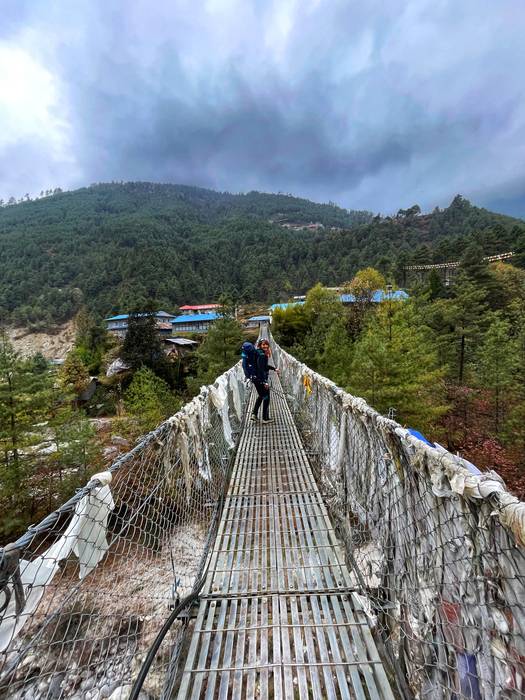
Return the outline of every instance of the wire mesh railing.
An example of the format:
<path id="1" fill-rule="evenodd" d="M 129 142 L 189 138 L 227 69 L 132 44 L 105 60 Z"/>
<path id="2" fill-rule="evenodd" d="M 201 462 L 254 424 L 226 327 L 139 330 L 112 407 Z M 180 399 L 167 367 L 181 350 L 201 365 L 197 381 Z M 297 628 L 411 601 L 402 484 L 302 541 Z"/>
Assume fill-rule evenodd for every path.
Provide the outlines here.
<path id="1" fill-rule="evenodd" d="M 350 396 L 327 379 L 314 372 L 273 343 L 273 355 L 281 371 L 281 381 L 308 450 L 333 520 L 342 535 L 357 587 L 367 596 L 371 618 L 397 676 L 403 695 L 427 700 L 468 698 L 481 700 L 525 697 L 525 505 L 507 491 L 500 477 L 493 472 L 480 473 L 474 466 L 439 447 L 426 444 L 398 424 L 378 414 L 361 399 Z"/>
<path id="2" fill-rule="evenodd" d="M 439 698 L 484 700 L 525 697 L 525 505 L 509 493 L 496 473 L 481 473 L 467 462 L 422 441 L 311 370 L 273 344 L 274 362 L 279 366 L 283 385 L 334 521 L 342 534 L 355 583 L 405 696 L 433 700 Z M 104 472 L 96 476 L 67 503 L 0 553 L 0 696 L 27 700 L 45 698 L 126 698 L 162 625 L 179 602 L 197 591 L 228 476 L 228 466 L 242 421 L 245 388 L 240 367 L 235 366 Z M 142 697 L 167 698 L 173 695 L 175 674 L 188 617 L 181 613 L 162 640 L 145 677 Z"/>
<path id="3" fill-rule="evenodd" d="M 245 388 L 241 368 L 237 365 L 217 379 L 171 418 L 159 426 L 105 472 L 96 475 L 73 498 L 16 541 L 0 550 L 0 697 L 25 699 L 78 698 L 86 699 L 127 697 L 153 640 L 172 610 L 196 588 L 202 571 L 228 477 L 228 468 L 243 418 Z M 180 651 L 186 618 L 181 614 L 164 639 L 143 686 L 143 697 L 169 697 L 176 658 Z"/>

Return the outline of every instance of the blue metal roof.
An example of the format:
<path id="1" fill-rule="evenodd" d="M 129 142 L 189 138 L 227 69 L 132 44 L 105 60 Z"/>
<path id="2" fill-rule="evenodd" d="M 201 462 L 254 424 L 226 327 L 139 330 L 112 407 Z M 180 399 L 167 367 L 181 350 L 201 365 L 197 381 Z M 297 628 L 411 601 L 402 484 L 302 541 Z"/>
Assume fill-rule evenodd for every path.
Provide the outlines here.
<path id="1" fill-rule="evenodd" d="M 405 291 L 401 290 L 397 290 L 389 293 L 387 293 L 382 290 L 376 290 L 373 294 L 371 300 L 373 302 L 381 302 L 389 299 L 398 301 L 408 299 L 409 295 Z M 353 294 L 341 294 L 340 297 L 341 302 L 346 303 L 353 303 L 357 300 Z"/>
<path id="2" fill-rule="evenodd" d="M 105 319 L 106 321 L 110 321 L 125 320 L 129 318 L 129 314 L 121 314 L 111 317 Z M 167 318 L 171 318 L 175 317 L 175 314 L 170 314 L 163 311 L 159 311 L 152 314 L 156 317 Z M 151 314 L 144 312 L 135 315 L 142 316 L 147 316 Z"/>
<path id="3" fill-rule="evenodd" d="M 172 324 L 177 324 L 186 323 L 207 321 L 211 321 L 215 320 L 219 318 L 219 313 L 211 312 L 206 314 L 200 313 L 202 314 L 184 315 L 178 316 L 171 321 Z"/>
<path id="4" fill-rule="evenodd" d="M 267 321 L 271 318 L 267 315 L 262 315 L 258 316 L 254 316 L 249 318 L 248 320 L 251 321 Z"/>
<path id="5" fill-rule="evenodd" d="M 273 311 L 276 309 L 283 309 L 283 310 L 291 306 L 300 305 L 304 304 L 306 302 L 302 301 L 295 301 L 297 302 L 281 303 L 272 304 L 269 308 Z"/>

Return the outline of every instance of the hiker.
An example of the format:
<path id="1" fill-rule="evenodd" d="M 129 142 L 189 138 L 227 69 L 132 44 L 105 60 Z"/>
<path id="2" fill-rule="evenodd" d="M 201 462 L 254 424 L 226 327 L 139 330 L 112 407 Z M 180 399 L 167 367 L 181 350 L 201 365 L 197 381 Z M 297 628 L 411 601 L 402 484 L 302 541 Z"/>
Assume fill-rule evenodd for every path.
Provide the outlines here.
<path id="1" fill-rule="evenodd" d="M 242 364 L 244 375 L 246 379 L 252 381 L 256 374 L 256 353 L 257 351 L 254 345 L 250 342 L 247 341 L 243 343 L 241 350 Z"/>
<path id="2" fill-rule="evenodd" d="M 255 373 L 252 379 L 259 397 L 256 400 L 251 418 L 254 421 L 258 420 L 258 415 L 259 409 L 262 403 L 263 411 L 262 422 L 266 424 L 273 421 L 269 416 L 270 390 L 268 378 L 270 369 L 278 373 L 278 369 L 268 364 L 268 359 L 271 355 L 270 345 L 268 339 L 262 339 L 257 344 L 255 359 Z"/>

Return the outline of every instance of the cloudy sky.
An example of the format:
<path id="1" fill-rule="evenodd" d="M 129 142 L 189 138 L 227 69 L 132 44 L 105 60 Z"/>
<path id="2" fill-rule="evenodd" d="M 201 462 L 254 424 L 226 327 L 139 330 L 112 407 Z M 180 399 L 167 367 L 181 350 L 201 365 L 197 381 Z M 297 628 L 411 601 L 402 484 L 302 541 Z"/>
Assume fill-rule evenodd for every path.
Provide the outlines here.
<path id="1" fill-rule="evenodd" d="M 387 213 L 418 202 L 424 210 L 447 204 L 458 191 L 480 205 L 525 216 L 525 1 L 517 0 L 167 0 L 0 0 L 0 197 L 18 196 L 57 186 L 68 189 L 98 181 L 147 180 L 192 184 L 237 192 L 253 189 L 289 192 L 316 200 Z"/>

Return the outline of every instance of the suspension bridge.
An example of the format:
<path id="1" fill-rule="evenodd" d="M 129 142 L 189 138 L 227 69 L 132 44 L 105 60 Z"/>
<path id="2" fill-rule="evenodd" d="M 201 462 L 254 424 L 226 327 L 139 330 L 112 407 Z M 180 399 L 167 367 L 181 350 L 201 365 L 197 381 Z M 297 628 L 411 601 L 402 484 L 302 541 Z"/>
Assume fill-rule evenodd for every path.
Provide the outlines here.
<path id="1" fill-rule="evenodd" d="M 454 275 L 460 267 L 461 261 L 445 261 L 445 262 L 429 264 L 418 264 L 406 266 L 403 269 L 404 284 L 406 284 L 407 273 L 414 273 L 422 280 L 424 274 L 433 271 L 442 274 L 446 286 L 449 286 Z M 517 253 L 510 251 L 484 257 L 483 256 L 482 261 L 488 264 L 511 260 Z"/>
<path id="2" fill-rule="evenodd" d="M 480 473 L 475 467 L 437 446 L 425 443 L 273 345 L 274 358 L 282 373 L 272 386 L 273 423 L 266 425 L 245 420 L 254 399 L 236 365 L 104 472 L 97 475 L 67 503 L 0 552 L 0 697 L 23 699 L 46 698 L 142 698 L 238 698 L 476 699 L 525 697 L 525 505 L 509 493 L 496 473 Z"/>

